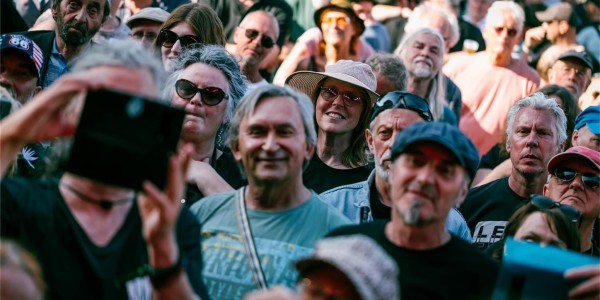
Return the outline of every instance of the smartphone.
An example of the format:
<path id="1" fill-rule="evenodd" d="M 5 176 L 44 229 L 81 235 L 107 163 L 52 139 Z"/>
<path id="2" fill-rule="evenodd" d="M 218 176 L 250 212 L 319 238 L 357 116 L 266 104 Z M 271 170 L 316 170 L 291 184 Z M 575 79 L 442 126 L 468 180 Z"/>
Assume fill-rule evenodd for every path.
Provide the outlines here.
<path id="1" fill-rule="evenodd" d="M 167 180 L 168 164 L 170 156 L 174 154 L 179 140 L 185 114 L 184 110 L 170 106 L 154 99 L 150 99 L 113 90 L 88 91 L 77 128 L 74 137 L 74 141 L 66 167 L 67 171 L 93 180 L 112 185 L 141 190 L 143 181 L 148 180 L 160 188 L 164 188 Z"/>

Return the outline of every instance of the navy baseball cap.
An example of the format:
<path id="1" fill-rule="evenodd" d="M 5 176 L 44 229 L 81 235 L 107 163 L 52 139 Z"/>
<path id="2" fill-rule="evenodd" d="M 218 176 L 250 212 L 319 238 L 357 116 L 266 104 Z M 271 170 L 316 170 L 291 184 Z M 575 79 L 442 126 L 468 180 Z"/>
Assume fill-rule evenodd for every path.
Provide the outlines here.
<path id="1" fill-rule="evenodd" d="M 392 147 L 391 154 L 392 160 L 395 160 L 399 155 L 403 153 L 412 145 L 418 142 L 425 142 L 425 141 L 437 143 L 445 147 L 453 153 L 461 165 L 467 172 L 472 180 L 475 176 L 480 160 L 477 149 L 469 138 L 459 130 L 456 126 L 441 122 L 419 122 L 409 127 L 398 134 Z"/>
<path id="2" fill-rule="evenodd" d="M 578 60 L 585 65 L 588 69 L 593 69 L 593 65 L 592 61 L 585 51 L 580 51 L 570 50 L 560 55 L 557 59 L 558 60 L 570 59 L 574 59 Z"/>
<path id="3" fill-rule="evenodd" d="M 14 49 L 23 53 L 28 57 L 35 68 L 36 72 L 36 75 L 39 79 L 41 70 L 43 63 L 43 56 L 42 52 L 40 48 L 35 42 L 28 38 L 22 35 L 12 34 L 4 34 L 0 36 L 0 50 Z"/>
<path id="4" fill-rule="evenodd" d="M 579 129 L 587 124 L 589 130 L 596 135 L 600 135 L 600 105 L 595 106 L 591 106 L 582 111 L 576 118 L 575 123 L 575 129 Z"/>

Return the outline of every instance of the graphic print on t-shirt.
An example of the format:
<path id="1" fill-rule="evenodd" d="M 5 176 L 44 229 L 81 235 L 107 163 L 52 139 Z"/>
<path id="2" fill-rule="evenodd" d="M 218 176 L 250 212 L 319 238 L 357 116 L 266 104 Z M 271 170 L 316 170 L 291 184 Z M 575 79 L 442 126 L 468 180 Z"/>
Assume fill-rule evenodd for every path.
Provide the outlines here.
<path id="1" fill-rule="evenodd" d="M 478 222 L 473 233 L 473 245 L 479 248 L 485 249 L 490 245 L 498 241 L 502 238 L 507 222 L 508 221 L 482 221 Z"/>

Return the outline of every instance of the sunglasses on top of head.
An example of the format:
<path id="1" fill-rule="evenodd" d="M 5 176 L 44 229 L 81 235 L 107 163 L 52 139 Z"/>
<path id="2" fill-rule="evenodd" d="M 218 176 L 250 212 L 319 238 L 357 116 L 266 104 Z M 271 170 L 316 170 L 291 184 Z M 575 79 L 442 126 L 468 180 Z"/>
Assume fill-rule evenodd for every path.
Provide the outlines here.
<path id="1" fill-rule="evenodd" d="M 162 30 L 160 30 L 157 40 L 158 44 L 167 48 L 170 48 L 179 40 L 182 47 L 186 47 L 192 44 L 201 42 L 199 37 L 191 35 L 178 36 L 175 32 L 165 29 Z"/>
<path id="2" fill-rule="evenodd" d="M 262 47 L 269 49 L 273 47 L 275 43 L 273 39 L 263 34 L 260 40 L 260 43 Z M 260 32 L 256 30 L 252 29 L 247 29 L 241 28 L 245 30 L 244 35 L 245 33 L 245 37 L 252 41 L 257 38 L 260 34 Z"/>
<path id="3" fill-rule="evenodd" d="M 393 91 L 387 93 L 383 96 L 378 99 L 375 105 L 374 111 L 375 109 L 374 115 L 379 112 L 385 109 L 390 108 L 398 108 L 411 110 L 417 113 L 422 118 L 426 121 L 433 121 L 433 117 L 428 103 L 422 98 L 418 96 L 411 93 L 400 91 Z"/>
<path id="4" fill-rule="evenodd" d="M 530 196 L 530 200 L 533 205 L 540 209 L 549 210 L 547 209 L 557 208 L 563 213 L 568 220 L 575 223 L 579 221 L 582 215 L 580 211 L 573 207 L 569 205 L 565 205 L 558 202 L 556 202 L 551 199 L 544 196 L 532 194 Z"/>
<path id="5" fill-rule="evenodd" d="M 183 99 L 188 100 L 192 99 L 199 92 L 201 96 L 201 101 L 205 104 L 209 106 L 213 106 L 217 105 L 221 102 L 228 97 L 223 90 L 217 87 L 210 87 L 198 88 L 196 85 L 189 81 L 184 79 L 180 79 L 175 82 L 175 87 L 177 95 Z"/>
<path id="6" fill-rule="evenodd" d="M 597 175 L 589 173 L 581 173 L 569 168 L 561 167 L 555 169 L 552 175 L 557 178 L 557 179 L 560 184 L 564 184 L 572 182 L 578 175 L 581 175 L 581 179 L 584 185 L 589 188 L 594 189 L 598 188 L 600 184 L 600 177 Z"/>

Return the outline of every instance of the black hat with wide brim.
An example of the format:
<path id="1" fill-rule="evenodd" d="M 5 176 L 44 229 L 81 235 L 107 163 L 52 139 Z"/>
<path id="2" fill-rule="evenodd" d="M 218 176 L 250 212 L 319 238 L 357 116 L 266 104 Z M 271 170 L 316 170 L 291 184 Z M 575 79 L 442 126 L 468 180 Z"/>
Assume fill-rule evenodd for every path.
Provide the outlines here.
<path id="1" fill-rule="evenodd" d="M 352 7 L 349 1 L 341 0 L 333 0 L 327 5 L 322 7 L 315 11 L 314 16 L 314 21 L 317 26 L 321 31 L 321 16 L 325 11 L 330 10 L 339 11 L 343 12 L 349 16 L 358 36 L 362 35 L 365 29 L 365 26 L 363 20 L 359 18 L 352 8 Z"/>

